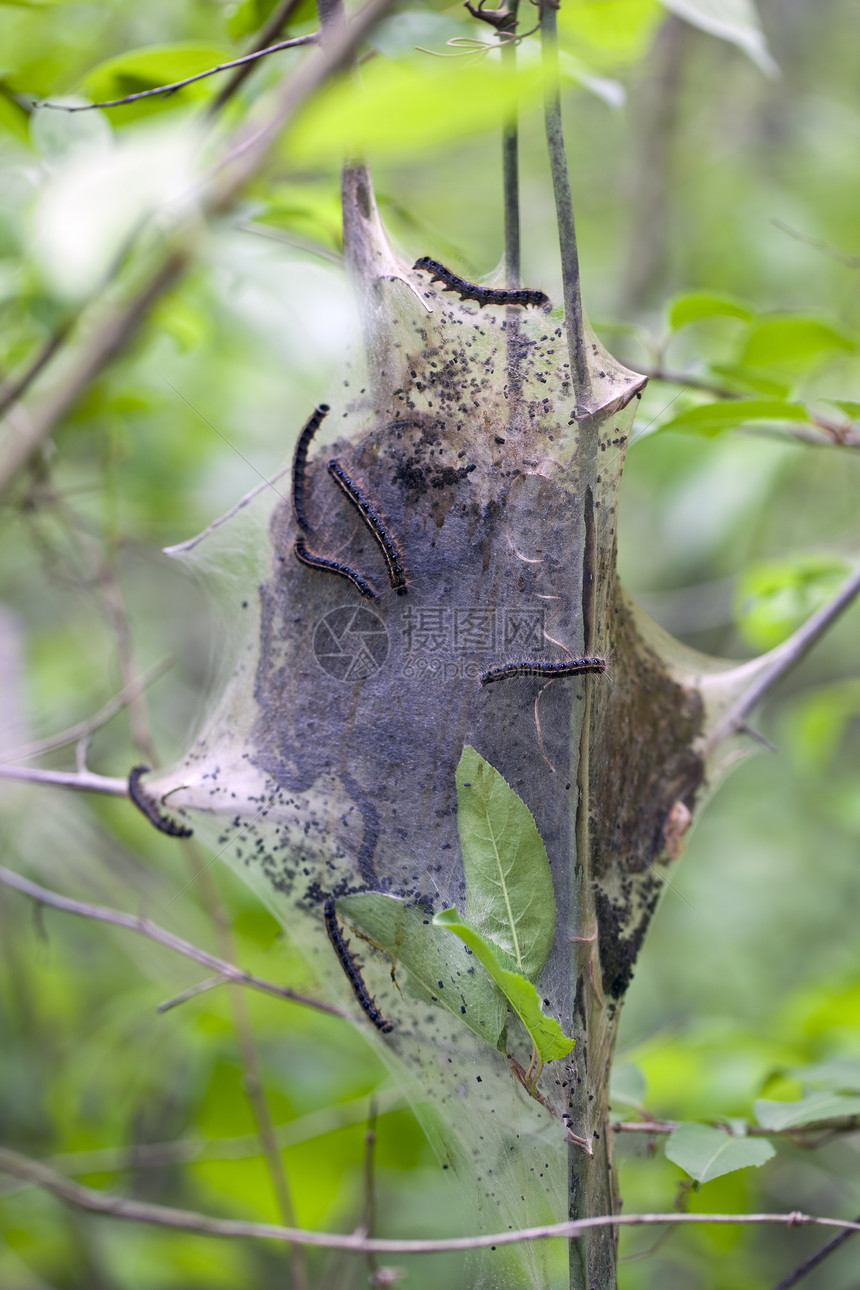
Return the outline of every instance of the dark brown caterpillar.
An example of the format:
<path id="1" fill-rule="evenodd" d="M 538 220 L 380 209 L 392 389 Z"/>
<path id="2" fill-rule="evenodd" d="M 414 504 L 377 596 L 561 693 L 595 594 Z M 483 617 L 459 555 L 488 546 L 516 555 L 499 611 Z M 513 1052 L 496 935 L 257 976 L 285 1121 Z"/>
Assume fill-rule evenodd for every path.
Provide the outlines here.
<path id="1" fill-rule="evenodd" d="M 481 675 L 480 679 L 482 686 L 500 680 L 523 676 L 533 676 L 551 678 L 567 677 L 581 674 L 594 673 L 598 674 L 606 672 L 607 664 L 605 660 L 597 657 L 584 657 L 564 661 L 552 662 L 542 662 L 538 660 L 524 660 L 493 668 Z"/>
<path id="2" fill-rule="evenodd" d="M 309 568 L 336 574 L 350 581 L 366 599 L 375 599 L 376 594 L 367 582 L 354 570 L 344 563 L 314 554 L 309 552 L 301 540 L 294 543 L 294 552 L 296 557 L 301 563 Z"/>
<path id="3" fill-rule="evenodd" d="M 551 302 L 545 293 L 537 289 L 519 288 L 488 288 L 469 283 L 430 257 L 420 257 L 413 266 L 414 270 L 426 271 L 431 274 L 431 282 L 440 281 L 444 283 L 443 291 L 452 291 L 458 293 L 461 300 L 471 299 L 476 301 L 482 309 L 487 304 L 504 305 L 517 304 L 525 306 L 535 306 L 548 313 L 551 308 Z"/>
<path id="4" fill-rule="evenodd" d="M 383 1033 L 390 1033 L 393 1029 L 393 1024 L 382 1015 L 367 989 L 354 956 L 351 952 L 338 924 L 334 899 L 330 897 L 325 900 L 323 908 L 325 928 L 336 955 L 351 985 L 358 1002 L 372 1023 Z"/>
<path id="5" fill-rule="evenodd" d="M 385 560 L 391 585 L 398 595 L 405 595 L 408 589 L 399 551 L 382 518 L 370 500 L 366 498 L 359 486 L 351 479 L 337 460 L 332 458 L 328 466 L 329 472 L 361 516 L 377 542 Z"/>
<path id="6" fill-rule="evenodd" d="M 160 811 L 156 804 L 145 792 L 139 781 L 143 775 L 151 769 L 145 765 L 139 765 L 132 769 L 128 777 L 128 797 L 156 829 L 169 836 L 181 838 L 193 836 L 193 830 L 189 827 L 178 823 Z"/>
<path id="7" fill-rule="evenodd" d="M 293 484 L 293 502 L 296 521 L 305 532 L 312 531 L 304 510 L 304 491 L 307 455 L 312 438 L 330 409 L 328 404 L 320 404 L 306 423 L 299 437 L 294 454 L 292 478 Z"/>

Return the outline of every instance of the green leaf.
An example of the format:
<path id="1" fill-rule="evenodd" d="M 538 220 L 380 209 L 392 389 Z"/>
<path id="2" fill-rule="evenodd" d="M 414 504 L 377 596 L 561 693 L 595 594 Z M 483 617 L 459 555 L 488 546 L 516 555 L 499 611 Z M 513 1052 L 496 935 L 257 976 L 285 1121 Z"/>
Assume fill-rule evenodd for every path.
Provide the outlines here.
<path id="1" fill-rule="evenodd" d="M 454 907 L 437 913 L 433 920 L 435 925 L 451 931 L 467 945 L 501 990 L 527 1030 L 542 1061 L 546 1062 L 566 1056 L 574 1046 L 574 1040 L 564 1035 L 557 1021 L 543 1014 L 540 997 L 534 985 L 524 976 L 507 968 L 500 959 L 501 951 L 459 916 Z"/>
<path id="2" fill-rule="evenodd" d="M 768 75 L 778 75 L 778 69 L 768 50 L 766 41 L 762 32 L 753 0 L 661 0 L 665 6 L 692 24 L 709 33 L 733 43 L 750 57 L 755 64 Z"/>
<path id="3" fill-rule="evenodd" d="M 804 621 L 833 597 L 850 571 L 850 564 L 840 557 L 810 553 L 803 553 L 786 559 L 762 562 L 748 567 L 739 578 L 735 596 L 735 616 L 739 631 L 753 647 L 764 650 L 772 648 L 783 641 Z"/>
<path id="4" fill-rule="evenodd" d="M 752 367 L 774 365 L 801 369 L 811 365 L 823 356 L 838 351 L 854 351 L 856 347 L 852 340 L 829 325 L 815 318 L 803 316 L 765 318 L 750 329 L 741 357 L 742 364 Z"/>
<path id="5" fill-rule="evenodd" d="M 676 296 L 667 306 L 670 327 L 674 330 L 701 319 L 717 316 L 725 316 L 750 321 L 754 316 L 754 310 L 750 305 L 736 297 L 721 293 L 703 292 L 693 292 Z"/>
<path id="6" fill-rule="evenodd" d="M 415 155 L 421 148 L 488 131 L 508 118 L 515 107 L 539 100 L 543 74 L 535 67 L 512 73 L 487 61 L 471 66 L 466 77 L 457 58 L 423 61 L 378 59 L 363 65 L 361 78 L 343 78 L 329 85 L 307 106 L 289 136 L 287 146 L 291 158 L 312 162 L 315 166 L 371 151 L 378 155 Z"/>
<path id="7" fill-rule="evenodd" d="M 698 1183 L 704 1183 L 725 1174 L 751 1166 L 761 1166 L 775 1154 L 774 1148 L 767 1140 L 735 1137 L 707 1125 L 688 1122 L 680 1125 L 670 1134 L 665 1146 L 665 1153 L 668 1159 L 678 1165 Z"/>
<path id="8" fill-rule="evenodd" d="M 555 932 L 556 907 L 548 856 L 531 812 L 498 771 L 467 744 L 457 767 L 458 822 L 466 884 L 466 920 L 510 957 L 515 970 L 534 981 L 549 955 Z"/>
<path id="9" fill-rule="evenodd" d="M 585 45 L 587 59 L 592 64 L 617 66 L 619 62 L 636 60 L 646 53 L 661 18 L 660 6 L 653 0 L 576 0 L 560 5 L 558 15 L 559 33 L 580 52 Z"/>
<path id="10" fill-rule="evenodd" d="M 378 893 L 361 893 L 337 899 L 337 911 L 391 956 L 399 985 L 421 999 L 447 1008 L 482 1038 L 502 1050 L 507 1010 L 502 996 L 485 973 L 475 970 L 473 959 L 464 948 L 438 927 L 433 925 L 423 910 L 398 898 Z M 408 982 L 401 981 L 400 966 L 407 970 Z"/>
<path id="11" fill-rule="evenodd" d="M 754 1111 L 759 1124 L 766 1129 L 777 1131 L 802 1125 L 860 1115 L 860 1096 L 843 1096 L 827 1090 L 811 1092 L 799 1100 L 793 1102 L 758 1100 L 754 1103 Z"/>
<path id="12" fill-rule="evenodd" d="M 781 400 L 751 399 L 737 399 L 703 404 L 687 409 L 660 426 L 661 431 L 687 432 L 713 436 L 752 421 L 785 422 L 809 421 L 809 417 L 803 404 Z"/>

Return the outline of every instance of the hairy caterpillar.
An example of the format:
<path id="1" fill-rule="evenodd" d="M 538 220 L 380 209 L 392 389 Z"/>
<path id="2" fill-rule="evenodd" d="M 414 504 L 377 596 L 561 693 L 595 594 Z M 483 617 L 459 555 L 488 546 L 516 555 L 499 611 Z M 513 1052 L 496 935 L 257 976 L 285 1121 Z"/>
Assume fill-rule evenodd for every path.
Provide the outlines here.
<path id="1" fill-rule="evenodd" d="M 337 459 L 332 459 L 328 466 L 329 472 L 361 516 L 377 542 L 385 560 L 391 585 L 398 595 L 405 595 L 408 589 L 399 551 L 374 505 L 363 493 L 359 486 L 350 478 Z"/>
<path id="2" fill-rule="evenodd" d="M 565 661 L 551 662 L 542 662 L 538 660 L 524 660 L 503 665 L 489 670 L 481 675 L 480 679 L 482 686 L 500 680 L 523 676 L 531 676 L 551 678 L 566 677 L 589 673 L 603 674 L 607 668 L 606 660 L 595 657 L 584 657 Z"/>
<path id="3" fill-rule="evenodd" d="M 311 527 L 307 519 L 304 507 L 304 491 L 307 455 L 312 438 L 330 409 L 328 404 L 320 404 L 306 423 L 299 437 L 294 454 L 292 478 L 293 484 L 293 502 L 296 521 L 304 531 L 311 532 Z"/>
<path id="4" fill-rule="evenodd" d="M 431 274 L 431 282 L 438 280 L 444 282 L 443 291 L 452 291 L 458 293 L 461 300 L 471 299 L 476 301 L 482 309 L 487 304 L 506 305 L 515 304 L 538 307 L 547 313 L 552 306 L 548 296 L 540 290 L 524 288 L 488 288 L 469 283 L 430 257 L 420 257 L 413 266 L 414 270 L 426 271 Z"/>
<path id="5" fill-rule="evenodd" d="M 334 899 L 330 897 L 325 900 L 323 908 L 325 928 L 336 955 L 351 985 L 358 1002 L 372 1023 L 383 1033 L 390 1033 L 393 1029 L 393 1024 L 382 1015 L 364 983 L 360 970 L 338 923 Z"/>
<path id="6" fill-rule="evenodd" d="M 294 545 L 294 552 L 296 557 L 301 563 L 309 568 L 336 574 L 350 581 L 366 599 L 375 599 L 376 594 L 366 581 L 355 571 L 344 563 L 314 554 L 308 551 L 303 541 L 297 541 Z"/>
<path id="7" fill-rule="evenodd" d="M 128 797 L 155 828 L 169 836 L 181 838 L 193 836 L 193 830 L 189 827 L 178 823 L 159 810 L 155 803 L 144 791 L 140 783 L 141 777 L 151 769 L 145 765 L 139 765 L 132 769 L 128 777 Z"/>

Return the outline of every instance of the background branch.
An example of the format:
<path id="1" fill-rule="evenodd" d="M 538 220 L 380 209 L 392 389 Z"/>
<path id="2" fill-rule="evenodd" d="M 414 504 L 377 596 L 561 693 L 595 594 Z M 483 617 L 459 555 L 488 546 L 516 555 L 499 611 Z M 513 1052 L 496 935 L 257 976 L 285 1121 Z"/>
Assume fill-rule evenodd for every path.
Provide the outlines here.
<path id="1" fill-rule="evenodd" d="M 267 47 L 255 50 L 241 57 L 212 67 L 204 71 L 177 81 L 154 87 L 111 100 L 78 105 L 67 105 L 48 101 L 32 104 L 37 109 L 47 109 L 71 113 L 76 113 L 125 105 L 156 96 L 167 97 L 185 86 L 227 70 L 252 64 L 262 58 L 282 50 L 316 43 L 318 39 L 316 32 L 278 42 Z M 223 99 L 216 99 L 211 111 L 229 96 L 225 95 Z"/>
<path id="2" fill-rule="evenodd" d="M 358 1233 L 350 1235 L 321 1233 L 297 1228 L 238 1220 L 212 1218 L 200 1213 L 143 1202 L 88 1188 L 74 1183 L 44 1165 L 6 1148 L 0 1148 L 0 1169 L 48 1190 L 70 1205 L 119 1218 L 224 1237 L 246 1237 L 277 1240 L 318 1247 L 350 1251 L 356 1254 L 426 1254 L 468 1250 L 562 1237 L 574 1238 L 589 1229 L 610 1226 L 649 1226 L 667 1224 L 768 1225 L 791 1227 L 814 1225 L 860 1232 L 860 1222 L 809 1215 L 801 1212 L 745 1214 L 704 1214 L 662 1213 L 596 1216 L 584 1219 L 486 1235 L 435 1240 L 383 1240 Z"/>
<path id="3" fill-rule="evenodd" d="M 146 936 L 199 963 L 222 976 L 225 980 L 255 989 L 267 994 L 306 1006 L 343 1018 L 348 1016 L 341 1009 L 284 987 L 276 985 L 242 970 L 175 935 L 146 918 L 99 906 L 77 901 L 43 887 L 0 865 L 0 883 L 19 891 L 42 904 L 69 913 L 113 924 Z"/>
<path id="4" fill-rule="evenodd" d="M 772 651 L 770 662 L 746 691 L 715 725 L 705 741 L 704 750 L 706 756 L 726 739 L 743 728 L 747 717 L 776 683 L 799 663 L 853 601 L 860 591 L 860 565 L 830 603 L 824 606 L 796 631 L 789 639 Z"/>
<path id="5" fill-rule="evenodd" d="M 566 330 L 572 372 L 576 378 L 576 394 L 580 405 L 589 406 L 590 384 L 587 361 L 577 244 L 569 175 L 564 139 L 559 82 L 556 6 L 553 0 L 541 0 L 541 29 L 544 73 L 546 78 L 545 95 L 545 125 L 557 220 L 561 260 Z"/>

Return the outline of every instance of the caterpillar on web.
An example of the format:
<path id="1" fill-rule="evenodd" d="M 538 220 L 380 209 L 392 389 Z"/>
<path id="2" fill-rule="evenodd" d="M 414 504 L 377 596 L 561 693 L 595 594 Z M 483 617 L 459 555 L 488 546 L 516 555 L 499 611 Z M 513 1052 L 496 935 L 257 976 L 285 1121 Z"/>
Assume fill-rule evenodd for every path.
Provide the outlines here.
<path id="1" fill-rule="evenodd" d="M 328 470 L 357 511 L 373 535 L 384 557 L 391 585 L 398 595 L 404 595 L 408 591 L 406 576 L 402 566 L 400 553 L 383 520 L 373 504 L 364 494 L 359 486 L 350 478 L 337 459 L 329 461 Z"/>
<path id="2" fill-rule="evenodd" d="M 306 423 L 299 437 L 294 454 L 292 478 L 293 486 L 293 502 L 296 521 L 304 531 L 311 532 L 311 527 L 307 519 L 304 507 L 304 489 L 308 449 L 315 433 L 330 409 L 328 404 L 320 404 Z"/>
<path id="3" fill-rule="evenodd" d="M 145 765 L 134 766 L 129 774 L 127 790 L 129 798 L 154 827 L 168 836 L 186 838 L 193 835 L 193 830 L 189 827 L 178 823 L 159 810 L 158 806 L 145 792 L 140 782 L 141 777 L 151 769 Z"/>
<path id="4" fill-rule="evenodd" d="M 317 555 L 307 550 L 303 541 L 296 541 L 294 545 L 294 553 L 299 562 L 309 568 L 338 575 L 350 581 L 365 598 L 374 600 L 376 594 L 370 585 L 364 580 L 362 576 L 345 563 Z"/>
<path id="5" fill-rule="evenodd" d="M 481 308 L 488 304 L 501 305 L 509 305 L 514 304 L 537 307 L 547 313 L 551 307 L 549 297 L 541 290 L 525 288 L 491 288 L 469 283 L 430 257 L 421 257 L 413 264 L 413 269 L 430 273 L 432 282 L 439 281 L 444 283 L 442 290 L 456 292 L 462 300 L 470 299 L 476 301 Z"/>
<path id="6" fill-rule="evenodd" d="M 393 1024 L 383 1016 L 371 995 L 368 991 L 354 956 L 349 948 L 349 942 L 345 939 L 338 923 L 334 898 L 328 897 L 325 902 L 323 908 L 324 921 L 327 934 L 337 957 L 350 983 L 357 1000 L 371 1022 L 383 1033 L 390 1033 L 393 1029 Z"/>
<path id="7" fill-rule="evenodd" d="M 480 680 L 482 685 L 521 676 L 532 676 L 544 678 L 561 678 L 589 673 L 598 674 L 606 673 L 607 667 L 606 660 L 598 657 L 583 657 L 555 662 L 543 662 L 539 660 L 524 660 L 510 663 L 493 668 L 482 674 Z"/>

